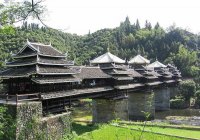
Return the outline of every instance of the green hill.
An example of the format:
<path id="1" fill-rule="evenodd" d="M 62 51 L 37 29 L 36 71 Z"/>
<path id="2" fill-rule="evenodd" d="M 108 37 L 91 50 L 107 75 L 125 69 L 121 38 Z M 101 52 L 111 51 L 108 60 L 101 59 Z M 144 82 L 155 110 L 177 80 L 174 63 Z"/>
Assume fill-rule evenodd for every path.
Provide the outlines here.
<path id="1" fill-rule="evenodd" d="M 47 44 L 51 43 L 55 47 L 64 53 L 68 53 L 68 59 L 75 60 L 76 64 L 89 64 L 89 60 L 94 58 L 99 55 L 106 52 L 108 48 L 113 53 L 124 59 L 129 59 L 137 54 L 140 54 L 147 57 L 153 61 L 157 58 L 159 61 L 167 63 L 168 62 L 176 64 L 180 68 L 184 75 L 189 76 L 193 75 L 199 72 L 198 61 L 198 52 L 200 48 L 200 36 L 187 31 L 180 28 L 173 27 L 169 27 L 167 31 L 162 28 L 158 23 L 154 27 L 147 21 L 144 28 L 140 28 L 140 25 L 138 19 L 135 24 L 131 24 L 127 16 L 125 21 L 121 23 L 119 27 L 112 29 L 103 29 L 87 35 L 81 36 L 74 34 L 65 33 L 61 31 L 50 29 L 44 27 L 40 27 L 36 24 L 29 24 L 25 23 L 22 27 L 15 29 L 15 33 L 13 34 L 0 33 L 0 60 L 4 63 L 5 59 L 10 60 L 11 52 L 15 53 L 23 46 L 27 39 L 34 42 L 39 42 Z"/>

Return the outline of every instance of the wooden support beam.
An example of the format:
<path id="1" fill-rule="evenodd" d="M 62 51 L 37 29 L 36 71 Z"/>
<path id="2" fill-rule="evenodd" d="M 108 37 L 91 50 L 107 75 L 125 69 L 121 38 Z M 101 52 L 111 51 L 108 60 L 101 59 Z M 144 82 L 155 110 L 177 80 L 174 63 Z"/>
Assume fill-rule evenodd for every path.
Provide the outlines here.
<path id="1" fill-rule="evenodd" d="M 46 100 L 46 108 L 47 112 L 46 110 L 47 114 L 49 111 L 48 100 Z"/>
<path id="2" fill-rule="evenodd" d="M 63 109 L 65 109 L 65 98 L 63 98 Z"/>
<path id="3" fill-rule="evenodd" d="M 71 95 L 69 98 L 69 108 L 71 108 Z"/>

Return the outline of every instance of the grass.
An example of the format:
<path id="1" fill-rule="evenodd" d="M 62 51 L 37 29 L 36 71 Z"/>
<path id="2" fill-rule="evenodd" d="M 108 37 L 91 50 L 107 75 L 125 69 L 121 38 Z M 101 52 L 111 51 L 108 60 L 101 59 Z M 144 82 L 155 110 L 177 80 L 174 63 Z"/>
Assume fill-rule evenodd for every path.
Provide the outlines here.
<path id="1" fill-rule="evenodd" d="M 98 130 L 100 127 L 97 125 L 89 125 L 85 123 L 73 123 L 72 125 L 73 131 L 75 131 L 77 135 L 82 135 L 82 134 L 96 130 Z"/>
<path id="2" fill-rule="evenodd" d="M 72 117 L 74 121 L 91 121 L 92 119 L 91 113 L 90 109 L 86 110 L 85 108 L 80 107 L 76 107 L 76 108 L 72 113 Z"/>
<path id="3" fill-rule="evenodd" d="M 80 105 L 80 107 L 76 107 L 73 112 L 72 117 L 75 123 L 73 123 L 73 130 L 77 135 L 74 136 L 73 140 L 138 140 L 141 134 L 141 133 L 143 122 L 130 122 L 126 121 L 124 122 L 129 124 L 125 124 L 118 122 L 119 124 L 129 128 L 124 128 L 108 125 L 110 124 L 101 124 L 97 125 L 87 124 L 84 122 L 89 122 L 92 120 L 91 105 L 91 100 L 83 100 L 82 103 L 84 105 Z M 181 125 L 171 125 L 169 123 L 163 122 L 157 123 L 159 122 L 147 122 L 147 126 L 145 127 L 145 131 L 150 131 L 148 132 L 144 132 L 142 136 L 142 140 L 182 140 L 179 138 L 169 136 L 165 136 L 160 134 L 151 133 L 153 132 L 172 135 L 181 136 L 200 139 L 200 131 L 198 130 L 187 130 L 183 127 L 193 128 L 193 126 Z M 171 127 L 181 127 L 181 129 L 173 128 L 171 128 Z M 168 126 L 170 126 L 170 128 L 167 127 Z M 89 104 L 86 103 L 88 102 Z M 134 129 L 136 130 L 131 130 Z"/>
<path id="4" fill-rule="evenodd" d="M 200 132 L 200 126 L 195 126 L 182 124 L 180 125 L 171 124 L 167 122 L 155 122 L 147 121 L 146 124 L 146 126 L 158 127 L 173 128 L 179 129 L 192 130 L 199 130 Z M 137 121 L 139 122 L 129 121 L 121 121 L 118 123 L 122 124 L 131 125 L 139 125 L 141 126 L 142 125 L 143 127 L 144 123 L 145 122 L 141 122 Z"/>
<path id="5" fill-rule="evenodd" d="M 145 126 L 145 129 L 143 130 L 147 131 L 159 133 L 163 134 L 167 134 L 172 135 L 185 137 L 189 138 L 193 138 L 200 139 L 200 131 L 198 130 L 190 130 L 180 129 L 170 128 L 160 127 L 152 126 L 154 127 L 149 126 Z M 143 126 L 139 125 L 127 125 L 129 126 L 125 125 L 129 128 L 138 129 L 136 130 L 141 130 Z"/>
<path id="6" fill-rule="evenodd" d="M 75 131 L 80 134 L 79 136 L 74 139 L 77 140 L 138 140 L 140 136 L 141 132 L 125 128 L 122 128 L 109 125 L 105 125 L 99 126 L 95 128 L 95 126 L 85 126 L 81 125 L 83 126 L 79 126 L 77 130 L 77 128 L 74 128 Z M 166 136 L 150 133 L 148 133 L 144 132 L 143 135 L 142 140 L 181 140 L 181 139 L 173 137 Z M 84 133 L 84 129 L 85 131 L 87 133 Z"/>

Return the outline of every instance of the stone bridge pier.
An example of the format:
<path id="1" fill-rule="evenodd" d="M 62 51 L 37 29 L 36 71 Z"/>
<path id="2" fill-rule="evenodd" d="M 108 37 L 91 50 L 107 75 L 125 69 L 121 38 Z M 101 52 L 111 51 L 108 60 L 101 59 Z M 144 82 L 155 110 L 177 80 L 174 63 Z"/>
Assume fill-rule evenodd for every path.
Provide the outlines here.
<path id="1" fill-rule="evenodd" d="M 155 97 L 155 110 L 158 111 L 165 111 L 170 109 L 170 88 L 168 87 L 159 87 L 161 88 L 154 89 Z"/>
<path id="2" fill-rule="evenodd" d="M 139 91 L 137 92 L 132 92 L 128 93 L 128 99 L 113 100 L 111 99 L 93 99 L 92 103 L 93 117 L 93 123 L 106 122 L 108 122 L 116 119 L 125 120 L 150 120 L 154 119 L 155 115 L 155 114 L 154 93 L 149 91 L 142 91 L 144 92 Z M 147 117 L 148 112 L 150 114 L 148 118 Z"/>
<path id="3" fill-rule="evenodd" d="M 32 100 L 32 102 L 20 103 L 17 104 L 13 103 L 4 104 L 4 105 L 0 104 L 0 106 L 3 106 L 7 108 L 6 113 L 10 115 L 10 119 L 13 121 L 8 121 L 8 125 L 6 126 L 6 130 L 9 130 L 6 135 L 2 136 L 5 140 L 9 139 L 16 140 L 35 140 L 39 138 L 39 139 L 50 140 L 60 140 L 63 136 L 65 134 L 70 134 L 71 132 L 71 113 L 69 112 L 64 112 L 59 114 L 55 114 L 51 116 L 46 116 L 45 118 L 42 114 L 42 102 L 38 101 L 33 102 Z"/>
<path id="4" fill-rule="evenodd" d="M 150 120 L 154 119 L 155 115 L 155 111 L 154 98 L 154 93 L 149 91 L 140 91 L 136 92 L 128 93 L 128 106 L 129 120 Z M 150 117 L 149 115 L 148 119 L 146 113 L 150 113 Z"/>
<path id="5" fill-rule="evenodd" d="M 179 91 L 178 92 L 178 87 L 176 86 L 171 86 L 169 87 L 170 93 L 170 98 L 175 98 L 173 97 L 177 96 Z"/>
<path id="6" fill-rule="evenodd" d="M 128 120 L 128 116 L 127 99 L 111 100 L 113 99 L 93 99 L 92 103 L 93 115 L 93 123 L 106 122 L 108 122 L 117 119 L 124 120 Z"/>

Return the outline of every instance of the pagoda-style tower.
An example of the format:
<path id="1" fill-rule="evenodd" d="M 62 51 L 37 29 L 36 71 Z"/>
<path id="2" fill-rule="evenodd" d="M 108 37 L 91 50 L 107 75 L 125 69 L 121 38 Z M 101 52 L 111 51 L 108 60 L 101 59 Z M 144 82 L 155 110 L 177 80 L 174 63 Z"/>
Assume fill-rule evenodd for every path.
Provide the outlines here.
<path id="1" fill-rule="evenodd" d="M 140 80 L 143 76 L 133 69 L 130 69 L 128 65 L 125 64 L 125 61 L 114 55 L 109 52 L 108 52 L 91 61 L 92 66 L 93 65 L 97 65 L 106 73 L 111 76 L 112 80 L 110 83 L 114 88 L 114 92 L 110 98 L 106 98 L 99 100 L 98 99 L 94 100 L 93 107 L 94 115 L 93 121 L 97 122 L 100 121 L 104 120 L 109 119 L 119 118 L 123 120 L 141 118 L 139 119 L 144 118 L 143 113 L 142 115 L 141 110 L 149 111 L 150 110 L 147 106 L 145 110 L 142 106 L 145 106 L 148 99 L 147 98 L 148 95 L 144 94 L 136 93 L 140 90 L 145 86 L 144 83 L 141 83 Z M 140 105 L 136 105 L 134 104 L 139 104 L 142 103 L 140 107 Z M 113 112 L 111 113 L 106 113 L 108 112 Z"/>
<path id="2" fill-rule="evenodd" d="M 24 94 L 31 93 L 35 93 L 53 91 L 63 90 L 70 87 L 75 84 L 81 81 L 73 76 L 79 72 L 68 67 L 74 64 L 74 62 L 66 60 L 66 56 L 54 48 L 50 45 L 46 45 L 38 43 L 32 43 L 28 41 L 25 45 L 17 54 L 13 55 L 14 61 L 6 63 L 6 69 L 0 73 L 1 78 L 3 79 L 3 83 L 8 85 L 8 92 L 7 90 L 8 95 Z"/>
<path id="3" fill-rule="evenodd" d="M 93 65 L 97 65 L 106 73 L 111 76 L 113 80 L 112 81 L 110 84 L 112 84 L 115 88 L 117 90 L 126 90 L 135 88 L 143 86 L 143 84 L 139 83 L 138 82 L 142 75 L 132 69 L 130 69 L 128 65 L 125 65 L 125 60 L 123 60 L 120 58 L 114 55 L 109 52 L 106 53 L 96 58 L 90 62 Z"/>
<path id="4" fill-rule="evenodd" d="M 166 68 L 168 67 L 157 60 L 156 61 L 148 65 L 147 68 L 149 70 L 155 71 L 156 73 L 160 75 L 159 78 L 160 81 L 163 82 L 162 86 L 160 86 L 154 90 L 155 94 L 155 109 L 158 110 L 162 111 L 163 110 L 169 110 L 170 108 L 170 98 L 171 94 L 176 94 L 172 92 L 175 92 L 174 88 L 177 82 L 176 79 L 173 73 L 169 71 L 169 68 Z M 171 71 L 175 70 L 171 68 Z"/>
<path id="5" fill-rule="evenodd" d="M 154 70 L 156 72 L 160 75 L 160 80 L 166 84 L 175 83 L 175 81 L 172 77 L 174 76 L 169 70 L 166 65 L 163 64 L 157 60 L 156 61 L 148 65 L 147 68 L 148 69 Z"/>
<path id="6" fill-rule="evenodd" d="M 50 92 L 56 94 L 57 91 L 69 90 L 73 88 L 79 83 L 80 83 L 80 79 L 74 76 L 81 71 L 69 67 L 75 64 L 71 61 L 66 60 L 66 56 L 54 48 L 50 45 L 46 45 L 38 43 L 34 43 L 27 41 L 23 48 L 16 54 L 12 56 L 14 61 L 6 63 L 6 69 L 0 72 L 0 77 L 3 83 L 7 88 L 6 93 L 0 95 L 0 105 L 9 105 L 9 110 L 13 110 L 8 112 L 13 118 L 13 122 L 16 127 L 16 134 L 10 139 L 18 139 L 21 135 L 21 139 L 25 139 L 29 138 L 34 139 L 35 133 L 39 134 L 39 132 L 31 132 L 31 134 L 26 131 L 28 128 L 28 131 L 33 131 L 28 127 L 32 119 L 36 117 L 39 122 L 37 124 L 40 132 L 47 132 L 48 139 L 60 139 L 64 132 L 70 132 L 70 126 L 66 126 L 66 124 L 70 124 L 70 112 L 67 112 L 65 106 L 69 104 L 66 103 L 67 98 L 60 98 L 59 95 L 46 99 L 43 94 L 47 95 Z M 50 113 L 55 113 L 53 118 L 49 118 L 49 117 L 45 115 Z"/>
<path id="7" fill-rule="evenodd" d="M 139 73 L 143 76 L 140 80 L 140 82 L 145 84 L 147 87 L 151 87 L 151 88 L 158 85 L 162 83 L 162 82 L 159 81 L 159 77 L 160 75 L 153 70 L 148 70 L 146 66 L 151 62 L 149 60 L 145 58 L 140 55 L 136 55 L 138 56 L 133 57 L 128 63 L 132 69 L 133 69 Z"/>
<path id="8" fill-rule="evenodd" d="M 182 75 L 181 77 L 181 72 L 178 70 L 176 66 L 169 64 L 168 63 L 167 67 L 169 71 L 169 72 L 173 74 L 173 79 L 177 81 L 175 82 L 179 82 L 183 80 L 181 80 Z"/>
<path id="9" fill-rule="evenodd" d="M 66 56 L 54 48 L 50 45 L 46 45 L 39 43 L 34 43 L 27 41 L 23 48 L 19 52 L 13 56 L 14 61 L 6 63 L 6 67 L 5 70 L 0 72 L 0 78 L 2 79 L 2 83 L 7 87 L 7 91 L 0 96 L 3 100 L 2 101 L 16 102 L 17 103 L 23 101 L 41 101 L 42 105 L 43 115 L 50 113 L 58 113 L 66 111 L 66 106 L 71 106 L 71 102 L 79 99 L 80 98 L 91 98 L 105 96 L 109 95 L 105 93 L 113 90 L 110 80 L 112 78 L 98 67 L 74 66 L 74 62 L 66 60 Z M 112 92 L 109 93 L 112 94 Z"/>
<path id="10" fill-rule="evenodd" d="M 138 55 L 136 56 L 131 59 L 130 60 L 128 63 L 129 64 L 131 68 L 138 69 L 143 68 L 143 66 L 145 66 L 149 64 L 151 62 L 149 60 L 145 58 L 140 55 Z"/>

